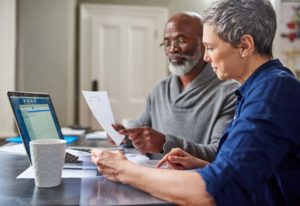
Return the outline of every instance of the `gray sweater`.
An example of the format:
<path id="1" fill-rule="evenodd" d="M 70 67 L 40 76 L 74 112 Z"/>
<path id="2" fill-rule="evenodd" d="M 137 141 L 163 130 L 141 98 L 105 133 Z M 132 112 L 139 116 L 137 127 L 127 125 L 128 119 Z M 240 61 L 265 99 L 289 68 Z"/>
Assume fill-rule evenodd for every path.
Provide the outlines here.
<path id="1" fill-rule="evenodd" d="M 227 125 L 233 118 L 236 99 L 234 92 L 240 85 L 234 81 L 220 81 L 212 70 L 209 63 L 203 70 L 183 92 L 179 78 L 173 75 L 158 83 L 154 88 L 148 97 L 145 111 L 141 115 L 140 117 L 132 122 L 130 127 L 149 126 L 160 132 L 165 134 L 166 138 L 166 142 L 163 146 L 164 153 L 168 152 L 173 148 L 179 147 L 191 154 L 205 160 L 212 161 L 215 157 L 219 141 Z"/>

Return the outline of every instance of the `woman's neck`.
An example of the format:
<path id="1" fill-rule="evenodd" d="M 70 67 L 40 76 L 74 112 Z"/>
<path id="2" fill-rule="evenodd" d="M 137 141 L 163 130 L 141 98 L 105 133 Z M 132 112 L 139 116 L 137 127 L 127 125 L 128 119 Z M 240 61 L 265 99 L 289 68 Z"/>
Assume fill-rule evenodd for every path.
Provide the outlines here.
<path id="1" fill-rule="evenodd" d="M 271 60 L 272 58 L 264 56 L 258 55 L 254 55 L 250 57 L 248 58 L 250 58 L 247 64 L 246 65 L 246 69 L 244 70 L 245 72 L 240 76 L 242 77 L 235 79 L 241 83 L 244 83 L 259 67 L 265 63 Z"/>

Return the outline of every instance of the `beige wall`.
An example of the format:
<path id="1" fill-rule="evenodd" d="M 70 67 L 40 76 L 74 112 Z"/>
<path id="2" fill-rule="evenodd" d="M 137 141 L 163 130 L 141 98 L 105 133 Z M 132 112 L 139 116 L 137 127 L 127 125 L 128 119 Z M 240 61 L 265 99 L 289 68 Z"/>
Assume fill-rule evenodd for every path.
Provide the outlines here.
<path id="1" fill-rule="evenodd" d="M 53 99 L 55 107 L 57 111 L 59 119 L 62 125 L 72 124 L 74 117 L 74 70 L 75 72 L 74 53 L 75 37 L 74 33 L 75 29 L 75 10 L 76 2 L 73 0 L 18 0 L 18 57 L 17 72 L 18 78 L 17 85 L 17 89 L 20 90 L 50 93 Z"/>

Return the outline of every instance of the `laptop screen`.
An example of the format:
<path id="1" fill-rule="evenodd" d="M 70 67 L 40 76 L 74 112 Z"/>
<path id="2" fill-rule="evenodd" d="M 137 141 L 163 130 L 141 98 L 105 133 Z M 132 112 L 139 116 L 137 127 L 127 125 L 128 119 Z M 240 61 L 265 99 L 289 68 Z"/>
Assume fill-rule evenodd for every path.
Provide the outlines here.
<path id="1" fill-rule="evenodd" d="M 61 132 L 59 123 L 55 113 L 53 105 L 50 96 L 47 94 L 27 93 L 21 92 L 8 92 L 9 99 L 15 116 L 16 121 L 24 143 L 26 151 L 31 162 L 29 146 L 29 141 L 37 139 L 63 139 L 63 136 Z"/>

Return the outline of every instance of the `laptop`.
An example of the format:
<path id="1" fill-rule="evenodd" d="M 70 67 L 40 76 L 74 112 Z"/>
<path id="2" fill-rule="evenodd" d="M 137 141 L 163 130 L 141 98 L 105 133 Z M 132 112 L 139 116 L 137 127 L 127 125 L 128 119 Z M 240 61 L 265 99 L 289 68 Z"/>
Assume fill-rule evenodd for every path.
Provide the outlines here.
<path id="1" fill-rule="evenodd" d="M 19 92 L 17 91 L 9 91 L 7 93 L 14 115 L 25 149 L 28 158 L 31 165 L 30 147 L 28 143 L 32 140 L 39 139 L 64 139 L 58 119 L 55 112 L 54 107 L 49 94 L 45 93 Z M 72 147 L 71 150 L 67 149 L 65 161 L 64 168 L 73 168 L 96 169 L 96 167 L 93 163 L 79 160 L 78 155 L 74 155 L 74 152 L 83 153 L 88 155 L 91 149 L 76 147 Z"/>

